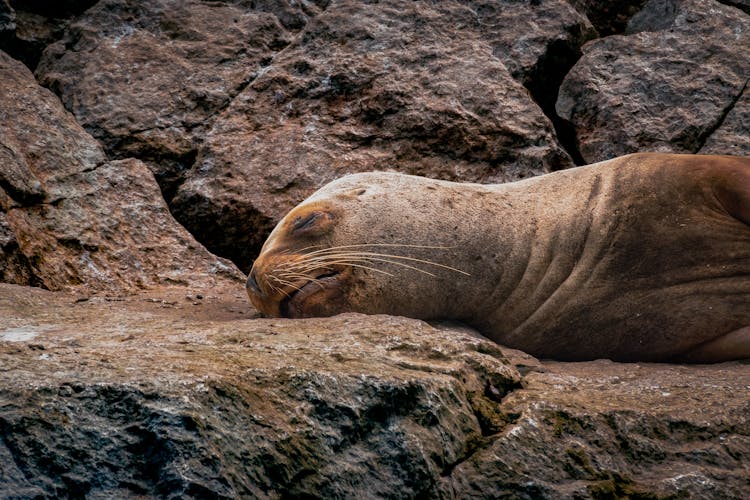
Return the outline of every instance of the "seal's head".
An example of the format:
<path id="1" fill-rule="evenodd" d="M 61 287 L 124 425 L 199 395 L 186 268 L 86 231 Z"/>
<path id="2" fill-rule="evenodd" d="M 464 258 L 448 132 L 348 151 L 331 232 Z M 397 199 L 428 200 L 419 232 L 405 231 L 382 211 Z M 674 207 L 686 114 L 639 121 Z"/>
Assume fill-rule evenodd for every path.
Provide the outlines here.
<path id="1" fill-rule="evenodd" d="M 269 236 L 248 277 L 247 290 L 251 301 L 258 310 L 269 316 L 298 317 L 328 316 L 344 312 L 380 313 L 399 314 L 422 318 L 444 317 L 452 311 L 449 293 L 457 279 L 467 278 L 468 272 L 452 267 L 452 253 L 457 243 L 444 228 L 445 221 L 435 216 L 440 197 L 440 182 L 401 174 L 367 173 L 347 176 L 328 184 L 299 205 L 283 218 Z M 434 186 L 435 196 L 415 195 L 415 183 L 427 183 Z"/>

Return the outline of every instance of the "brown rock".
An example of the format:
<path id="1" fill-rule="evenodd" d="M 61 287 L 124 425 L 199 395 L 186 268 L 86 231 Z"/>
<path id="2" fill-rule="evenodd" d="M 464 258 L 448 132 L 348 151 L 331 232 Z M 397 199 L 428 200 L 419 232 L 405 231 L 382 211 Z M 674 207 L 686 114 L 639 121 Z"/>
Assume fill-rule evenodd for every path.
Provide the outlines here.
<path id="1" fill-rule="evenodd" d="M 0 49 L 26 64 L 31 69 L 35 68 L 43 51 L 47 45 L 61 38 L 65 29 L 73 16 L 79 14 L 92 5 L 97 0 L 75 0 L 50 2 L 42 0 L 0 0 Z"/>
<path id="2" fill-rule="evenodd" d="M 252 79 L 273 53 L 289 43 L 289 34 L 276 16 L 262 8 L 255 9 L 233 2 L 213 2 L 170 0 L 147 2 L 127 2 L 103 0 L 71 24 L 64 39 L 49 47 L 40 62 L 37 74 L 42 84 L 54 90 L 80 123 L 102 143 L 109 154 L 119 158 L 137 156 L 151 167 L 164 190 L 171 194 L 183 170 L 192 163 L 196 148 L 212 119 Z M 282 1 L 274 7 L 293 25 L 304 23 L 304 10 L 286 7 Z"/>
<path id="3" fill-rule="evenodd" d="M 577 9 L 584 13 L 596 29 L 601 37 L 605 37 L 615 34 L 619 34 L 625 31 L 628 21 L 636 14 L 640 11 L 647 0 L 618 0 L 614 1 L 602 0 L 571 0 L 571 4 Z"/>
<path id="4" fill-rule="evenodd" d="M 52 93 L 38 86 L 29 69 L 0 52 L 0 78 L 7 90 L 0 95 L 0 219 L 2 238 L 3 279 L 17 283 L 41 285 L 50 289 L 61 289 L 79 285 L 89 290 L 121 291 L 161 283 L 181 283 L 193 286 L 208 286 L 226 279 L 241 279 L 240 275 L 234 266 L 211 255 L 174 221 L 149 170 L 137 159 L 108 162 L 99 144 L 80 127 Z"/>
<path id="5" fill-rule="evenodd" d="M 270 497 L 289 496 L 416 496 L 430 491 L 441 471 L 462 460 L 483 434 L 477 411 L 488 421 L 501 419 L 483 394 L 489 382 L 503 394 L 520 379 L 493 344 L 466 334 L 442 333 L 417 320 L 349 315 L 311 322 L 236 319 L 250 310 L 240 288 L 235 294 L 215 289 L 198 307 L 184 300 L 184 290 L 159 290 L 149 295 L 111 302 L 103 298 L 74 303 L 71 297 L 0 284 L 0 313 L 6 320 L 0 330 L 0 455 L 27 474 L 0 474 L 0 489 L 6 493 L 21 489 L 43 495 Z"/>
<path id="6" fill-rule="evenodd" d="M 723 3 L 735 7 L 743 11 L 748 14 L 750 14 L 750 0 L 717 0 Z"/>
<path id="7" fill-rule="evenodd" d="M 730 109 L 714 133 L 710 135 L 702 149 L 701 147 L 700 153 L 705 154 L 726 154 L 742 156 L 750 154 L 750 85 L 746 85 L 745 90 L 736 102 Z"/>
<path id="8" fill-rule="evenodd" d="M 750 459 L 750 399 L 750 364 L 730 363 L 712 366 L 542 362 L 508 349 L 507 356 L 526 374 L 522 377 L 496 346 L 464 328 L 434 327 L 413 319 L 349 314 L 318 320 L 247 320 L 250 311 L 240 288 L 217 287 L 195 305 L 182 289 L 158 288 L 146 294 L 113 300 L 101 296 L 82 301 L 69 295 L 0 284 L 0 465 L 0 490 L 10 496 L 174 497 L 459 498 L 568 498 L 653 497 L 740 498 L 746 490 Z"/>
<path id="9" fill-rule="evenodd" d="M 499 183 L 573 165 L 556 140 L 551 124 L 518 81 L 531 76 L 550 45 L 582 43 L 591 27 L 565 2 L 550 2 L 538 7 L 515 3 L 478 2 L 473 9 L 453 3 L 427 4 L 406 1 L 380 3 L 363 7 L 360 2 L 343 0 L 331 5 L 310 23 L 296 41 L 279 54 L 216 121 L 190 173 L 171 205 L 178 219 L 212 250 L 229 258 L 247 270 L 269 230 L 283 214 L 321 185 L 343 174 L 358 171 L 390 169 L 448 179 Z"/>
<path id="10" fill-rule="evenodd" d="M 490 490 L 494 498 L 503 494 L 520 498 L 744 498 L 750 473 L 750 398 L 750 365 L 732 363 L 710 366 L 689 366 L 646 364 L 619 364 L 605 361 L 582 363 L 543 362 L 543 372 L 532 372 L 524 378 L 524 389 L 512 392 L 500 405 L 503 413 L 517 415 L 517 419 L 493 440 L 460 465 L 443 481 L 446 493 L 455 498 L 485 497 Z"/>
<path id="11" fill-rule="evenodd" d="M 612 36 L 589 43 L 584 48 L 584 55 L 563 81 L 557 105 L 558 114 L 575 125 L 581 154 L 588 163 L 636 151 L 698 152 L 723 120 L 745 88 L 750 70 L 750 17 L 738 10 L 709 0 L 652 0 L 630 22 L 627 36 Z"/>
<path id="12" fill-rule="evenodd" d="M 4 43 L 12 37 L 16 29 L 15 19 L 16 20 L 15 12 L 11 7 L 7 0 L 0 0 L 0 43 Z"/>
<path id="13" fill-rule="evenodd" d="M 15 234 L 8 222 L 6 213 L 0 209 L 0 283 L 12 283 L 21 285 L 36 286 L 40 284 L 38 279 L 34 275 L 27 258 L 20 250 Z"/>

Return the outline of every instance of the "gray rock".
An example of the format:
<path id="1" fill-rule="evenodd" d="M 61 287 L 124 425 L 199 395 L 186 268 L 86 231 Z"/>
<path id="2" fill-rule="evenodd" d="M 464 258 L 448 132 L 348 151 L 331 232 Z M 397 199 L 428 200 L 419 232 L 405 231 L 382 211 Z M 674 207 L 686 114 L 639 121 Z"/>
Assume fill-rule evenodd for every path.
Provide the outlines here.
<path id="1" fill-rule="evenodd" d="M 614 1 L 600 0 L 571 0 L 571 4 L 586 15 L 598 32 L 601 37 L 604 37 L 624 32 L 627 24 L 632 17 L 639 12 L 647 0 L 618 0 Z"/>
<path id="2" fill-rule="evenodd" d="M 627 36 L 612 36 L 589 43 L 584 48 L 584 55 L 563 81 L 557 105 L 558 114 L 575 125 L 581 154 L 588 163 L 636 151 L 698 152 L 722 123 L 729 125 L 724 119 L 742 93 L 750 74 L 750 19 L 739 10 L 708 0 L 652 0 L 630 23 Z M 726 131 L 722 133 L 742 134 L 744 130 Z M 748 150 L 734 150 L 748 154 Z"/>

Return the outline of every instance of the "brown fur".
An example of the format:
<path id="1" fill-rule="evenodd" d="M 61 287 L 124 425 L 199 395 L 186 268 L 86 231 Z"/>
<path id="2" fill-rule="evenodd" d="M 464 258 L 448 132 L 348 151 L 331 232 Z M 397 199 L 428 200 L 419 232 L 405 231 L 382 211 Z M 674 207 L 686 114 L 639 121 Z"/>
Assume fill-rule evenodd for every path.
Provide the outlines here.
<path id="1" fill-rule="evenodd" d="M 394 314 L 426 319 L 450 318 L 467 322 L 497 342 L 542 357 L 569 360 L 604 358 L 629 361 L 677 361 L 710 362 L 750 357 L 750 158 L 657 154 L 637 154 L 508 184 L 496 185 L 461 184 L 391 173 L 373 173 L 350 175 L 327 185 L 289 213 L 272 233 L 255 264 L 248 285 L 251 302 L 265 314 L 297 317 L 331 315 L 347 311 Z M 469 275 L 425 263 L 406 261 L 434 276 L 388 262 L 369 263 L 391 276 L 370 269 L 336 264 L 309 271 L 314 283 L 302 277 L 287 286 L 272 283 L 277 269 L 310 252 L 332 247 L 367 244 L 370 253 L 390 253 L 450 266 Z"/>

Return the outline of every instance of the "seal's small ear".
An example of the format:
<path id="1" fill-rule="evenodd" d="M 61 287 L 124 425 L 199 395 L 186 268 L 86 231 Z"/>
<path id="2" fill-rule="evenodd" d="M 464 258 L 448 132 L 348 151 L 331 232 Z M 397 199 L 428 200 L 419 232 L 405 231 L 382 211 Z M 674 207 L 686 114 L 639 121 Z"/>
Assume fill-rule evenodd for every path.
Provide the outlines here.
<path id="1" fill-rule="evenodd" d="M 329 231 L 333 224 L 335 219 L 334 215 L 328 211 L 316 210 L 305 215 L 301 215 L 294 218 L 291 222 L 290 232 L 293 234 L 308 235 L 314 236 L 323 234 Z"/>

